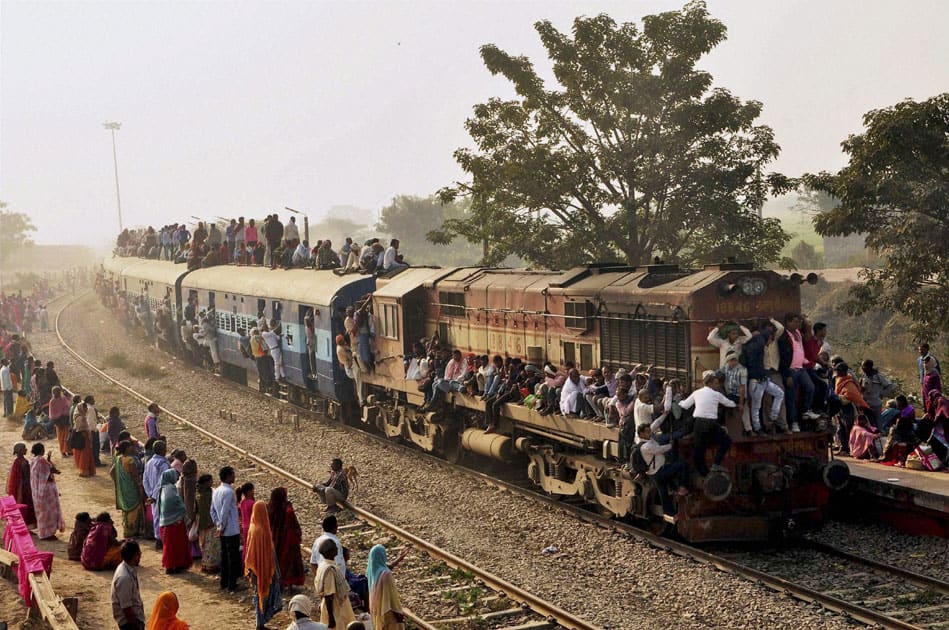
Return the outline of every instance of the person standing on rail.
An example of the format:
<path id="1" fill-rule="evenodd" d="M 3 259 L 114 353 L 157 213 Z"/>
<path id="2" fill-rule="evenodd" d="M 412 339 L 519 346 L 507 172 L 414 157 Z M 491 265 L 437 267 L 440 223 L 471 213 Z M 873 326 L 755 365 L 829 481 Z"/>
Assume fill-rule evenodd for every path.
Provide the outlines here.
<path id="1" fill-rule="evenodd" d="M 211 506 L 211 517 L 217 528 L 217 532 L 221 545 L 220 588 L 233 592 L 239 589 L 237 581 L 238 577 L 243 574 L 240 546 L 241 542 L 241 527 L 233 485 L 235 478 L 234 468 L 225 465 L 219 472 L 220 485 L 213 491 Z"/>

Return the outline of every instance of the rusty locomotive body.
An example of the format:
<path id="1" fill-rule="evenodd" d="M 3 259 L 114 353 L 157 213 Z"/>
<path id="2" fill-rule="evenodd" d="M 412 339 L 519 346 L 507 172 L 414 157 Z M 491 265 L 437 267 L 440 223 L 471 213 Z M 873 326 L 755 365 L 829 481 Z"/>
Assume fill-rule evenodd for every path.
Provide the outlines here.
<path id="1" fill-rule="evenodd" d="M 448 393 L 445 404 L 423 411 L 424 397 L 415 380 L 406 378 L 405 360 L 417 340 L 437 334 L 442 344 L 470 353 L 508 356 L 539 364 L 546 360 L 560 366 L 570 361 L 582 370 L 603 366 L 654 365 L 654 376 L 696 385 L 703 371 L 718 368 L 719 351 L 705 339 L 711 326 L 723 319 L 747 321 L 800 310 L 800 276 L 787 277 L 741 264 L 722 264 L 690 272 L 669 264 L 632 267 L 590 265 L 561 272 L 479 268 L 409 268 L 391 277 L 337 276 L 331 272 L 295 270 L 276 276 L 269 272 L 237 268 L 185 271 L 167 283 L 175 288 L 180 322 L 183 298 L 192 297 L 203 307 L 216 307 L 220 345 L 235 335 L 227 318 L 278 317 L 283 328 L 285 365 L 300 367 L 288 370 L 286 397 L 292 402 L 364 425 L 453 460 L 468 452 L 493 459 L 526 461 L 529 479 L 553 496 L 578 496 L 611 514 L 667 526 L 654 485 L 625 469 L 619 458 L 619 431 L 604 424 L 557 414 L 543 415 L 518 403 L 504 405 L 500 422 L 493 433 L 483 431 L 483 401 L 462 393 Z M 681 536 L 693 542 L 764 539 L 789 528 L 819 525 L 831 490 L 846 482 L 846 466 L 831 459 L 827 432 L 807 432 L 764 438 L 737 438 L 725 462 L 728 477 L 679 499 L 679 516 L 672 525 Z M 362 375 L 365 399 L 359 406 L 332 349 L 332 338 L 343 331 L 342 309 L 358 300 L 371 300 L 373 371 Z M 236 352 L 220 351 L 225 375 L 247 384 L 256 367 Z M 316 313 L 314 370 L 308 369 L 302 317 L 311 306 Z M 141 264 L 113 272 L 125 287 L 135 287 Z M 680 447 L 682 457 L 689 457 L 687 444 Z M 218 288 L 223 273 L 228 281 Z"/>

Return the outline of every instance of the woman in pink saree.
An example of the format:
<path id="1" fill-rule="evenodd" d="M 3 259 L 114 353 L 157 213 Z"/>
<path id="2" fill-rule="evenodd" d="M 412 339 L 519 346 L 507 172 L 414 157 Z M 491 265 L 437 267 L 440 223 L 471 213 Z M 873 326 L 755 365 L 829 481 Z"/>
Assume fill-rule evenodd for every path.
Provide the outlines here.
<path id="1" fill-rule="evenodd" d="M 877 428 L 870 424 L 865 414 L 859 413 L 856 417 L 849 436 L 849 444 L 851 456 L 857 459 L 874 459 L 883 455 L 878 451 L 874 445 L 875 440 L 879 436 L 879 432 Z"/>
<path id="2" fill-rule="evenodd" d="M 35 443 L 31 450 L 33 457 L 30 463 L 30 481 L 37 524 L 36 534 L 40 539 L 47 540 L 56 539 L 56 532 L 65 532 L 65 524 L 61 509 L 58 489 L 53 476 L 59 473 L 48 457 L 44 457 L 46 447 L 41 443 Z"/>

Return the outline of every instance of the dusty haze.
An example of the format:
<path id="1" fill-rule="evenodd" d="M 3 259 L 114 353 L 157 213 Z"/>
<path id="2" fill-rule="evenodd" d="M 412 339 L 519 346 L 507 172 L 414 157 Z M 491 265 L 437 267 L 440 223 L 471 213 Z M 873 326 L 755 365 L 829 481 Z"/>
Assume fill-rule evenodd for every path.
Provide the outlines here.
<path id="1" fill-rule="evenodd" d="M 532 22 L 546 18 L 566 30 L 576 15 L 607 12 L 618 21 L 638 21 L 643 15 L 679 8 L 683 2 L 438 2 L 372 3 L 326 2 L 242 3 L 22 2 L 0 2 L 0 90 L 0 199 L 35 218 L 38 241 L 101 244 L 113 240 L 117 225 L 111 141 L 102 121 L 119 120 L 118 155 L 125 226 L 160 225 L 194 216 L 259 216 L 287 205 L 307 210 L 315 220 L 337 203 L 378 209 L 398 193 L 426 195 L 462 176 L 450 153 L 469 141 L 462 124 L 476 102 L 512 94 L 504 80 L 491 77 L 480 61 L 477 47 L 488 42 L 531 57 L 540 68 L 549 68 Z M 948 2 L 776 2 L 711 0 L 708 8 L 728 26 L 729 38 L 704 61 L 718 85 L 765 104 L 762 121 L 773 126 L 784 151 L 774 168 L 790 175 L 841 166 L 840 140 L 859 129 L 862 113 L 909 97 L 924 99 L 949 88 Z"/>

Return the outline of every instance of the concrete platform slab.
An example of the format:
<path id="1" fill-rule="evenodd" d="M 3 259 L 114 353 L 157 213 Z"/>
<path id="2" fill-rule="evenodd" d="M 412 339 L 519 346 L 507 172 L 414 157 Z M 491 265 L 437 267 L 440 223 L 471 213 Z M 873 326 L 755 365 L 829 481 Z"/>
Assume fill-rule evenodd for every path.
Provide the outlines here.
<path id="1" fill-rule="evenodd" d="M 885 508 L 880 513 L 881 518 L 906 531 L 949 537 L 949 473 L 942 471 L 934 472 L 913 470 L 846 458 L 840 459 L 849 466 L 851 473 L 850 490 L 876 497 Z"/>

